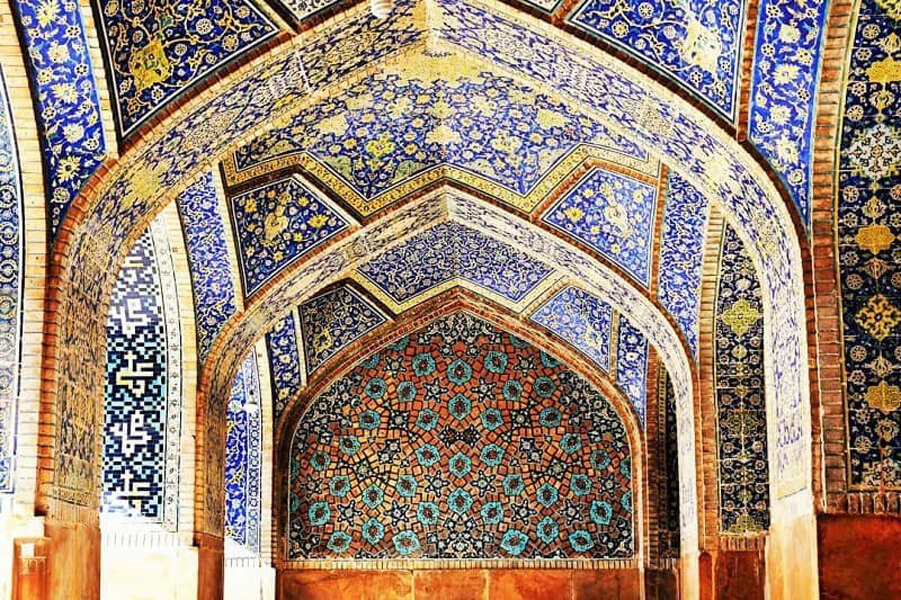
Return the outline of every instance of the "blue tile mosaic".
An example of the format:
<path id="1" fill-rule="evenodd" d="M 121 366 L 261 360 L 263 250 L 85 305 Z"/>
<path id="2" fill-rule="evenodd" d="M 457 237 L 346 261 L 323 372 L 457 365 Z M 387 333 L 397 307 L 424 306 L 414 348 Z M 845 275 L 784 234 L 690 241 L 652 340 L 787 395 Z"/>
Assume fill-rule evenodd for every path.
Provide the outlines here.
<path id="1" fill-rule="evenodd" d="M 245 0 L 158 0 L 135 2 L 121 2 L 117 0 L 98 0 L 98 29 L 105 55 L 119 132 L 122 137 L 127 137 L 157 112 L 188 89 L 229 62 L 278 32 L 277 26 L 252 2 Z"/>
<path id="2" fill-rule="evenodd" d="M 622 314 L 619 318 L 616 357 L 616 381 L 633 405 L 641 423 L 645 424 L 647 389 L 648 344 L 645 336 L 632 325 Z"/>
<path id="3" fill-rule="evenodd" d="M 569 286 L 557 293 L 531 315 L 532 320 L 552 331 L 581 351 L 605 371 L 609 371 L 610 339 L 613 310 L 611 306 L 590 293 L 575 287 Z"/>
<path id="4" fill-rule="evenodd" d="M 243 362 L 235 378 L 227 408 L 227 428 L 225 450 L 225 536 L 254 554 L 259 553 L 262 510 L 262 421 L 259 382 L 256 358 L 252 352 Z"/>
<path id="5" fill-rule="evenodd" d="M 435 287 L 459 278 L 486 289 L 514 302 L 521 300 L 552 272 L 551 268 L 502 242 L 455 222 L 445 222 L 415 236 L 359 267 L 358 271 L 394 301 L 401 304 Z"/>
<path id="6" fill-rule="evenodd" d="M 48 229 L 53 239 L 72 201 L 102 161 L 106 150 L 98 93 L 79 3 L 63 0 L 13 0 L 11 4 L 18 18 L 19 31 L 33 95 L 43 158 L 48 209 Z"/>
<path id="7" fill-rule="evenodd" d="M 230 204 L 237 236 L 239 258 L 246 297 L 252 295 L 282 269 L 327 240 L 348 228 L 349 222 L 309 187 L 297 177 L 289 177 L 253 189 L 230 198 Z"/>
<path id="8" fill-rule="evenodd" d="M 830 3 L 826 0 L 762 0 L 759 6 L 751 84 L 748 136 L 785 183 L 805 224 L 809 224 L 812 187 L 812 153 L 814 117 L 827 10 Z"/>
<path id="9" fill-rule="evenodd" d="M 586 175 L 542 216 L 543 221 L 584 243 L 619 266 L 645 287 L 649 286 L 652 242 L 657 199 L 656 187 L 626 176 L 596 168 Z"/>
<path id="10" fill-rule="evenodd" d="M 14 491 L 14 467 L 17 403 L 19 388 L 19 362 L 21 349 L 23 260 L 24 242 L 22 233 L 23 205 L 23 195 L 17 147 L 5 78 L 0 69 L 0 166 L 0 308 L 0 403 L 0 493 Z"/>
<path id="11" fill-rule="evenodd" d="M 301 111 L 287 126 L 273 129 L 235 151 L 232 158 L 237 175 L 268 164 L 278 167 L 297 160 L 365 217 L 388 204 L 378 196 L 388 192 L 396 199 L 435 180 L 423 174 L 442 165 L 452 165 L 461 171 L 453 176 L 470 185 L 480 186 L 509 204 L 521 203 L 527 212 L 541 199 L 522 201 L 535 190 L 551 191 L 543 180 L 553 171 L 557 181 L 568 175 L 573 165 L 555 172 L 580 145 L 586 144 L 641 161 L 648 156 L 638 146 L 564 103 L 514 79 L 486 71 L 437 74 L 454 68 L 454 59 L 439 55 L 426 58 L 435 62 L 420 68 L 412 57 L 410 72 L 372 75 L 306 110 Z"/>
<path id="12" fill-rule="evenodd" d="M 686 338 L 693 353 L 697 356 L 698 344 L 698 322 L 700 315 L 700 302 L 702 271 L 707 227 L 710 205 L 706 197 L 679 175 L 672 172 L 668 178 L 660 246 L 660 261 L 658 280 L 658 298 L 663 306 L 673 317 Z"/>
<path id="13" fill-rule="evenodd" d="M 567 18 L 570 23 L 637 58 L 696 95 L 730 121 L 734 120 L 736 110 L 745 4 L 742 0 L 692 0 L 676 3 L 659 0 L 583 0 Z"/>
<path id="14" fill-rule="evenodd" d="M 377 308 L 351 287 L 342 286 L 305 302 L 299 308 L 300 322 L 307 373 L 311 374 L 324 363 L 353 341 L 387 321 L 387 317 Z"/>
<path id="15" fill-rule="evenodd" d="M 218 189 L 214 183 L 212 173 L 208 173 L 178 196 L 177 203 L 184 231 L 194 296 L 198 353 L 201 364 L 205 359 L 215 338 L 225 323 L 236 311 L 236 292 L 231 264 L 229 260 L 226 241 L 226 225 L 219 209 Z"/>
<path id="16" fill-rule="evenodd" d="M 302 385 L 301 363 L 297 332 L 297 320 L 293 311 L 266 334 L 266 342 L 270 366 L 273 407 L 273 425 L 277 422 L 288 403 L 299 391 Z"/>

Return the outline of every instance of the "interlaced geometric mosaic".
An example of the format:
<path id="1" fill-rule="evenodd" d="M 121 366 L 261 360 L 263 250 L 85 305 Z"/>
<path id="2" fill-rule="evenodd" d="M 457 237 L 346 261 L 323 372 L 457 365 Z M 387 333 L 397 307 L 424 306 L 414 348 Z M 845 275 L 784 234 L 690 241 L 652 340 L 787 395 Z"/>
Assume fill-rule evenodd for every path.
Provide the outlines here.
<path id="1" fill-rule="evenodd" d="M 623 558 L 633 555 L 631 454 L 622 420 L 606 398 L 555 358 L 469 314 L 456 312 L 392 343 L 359 364 L 315 399 L 295 429 L 290 456 L 288 559 L 380 558 L 497 559 Z"/>

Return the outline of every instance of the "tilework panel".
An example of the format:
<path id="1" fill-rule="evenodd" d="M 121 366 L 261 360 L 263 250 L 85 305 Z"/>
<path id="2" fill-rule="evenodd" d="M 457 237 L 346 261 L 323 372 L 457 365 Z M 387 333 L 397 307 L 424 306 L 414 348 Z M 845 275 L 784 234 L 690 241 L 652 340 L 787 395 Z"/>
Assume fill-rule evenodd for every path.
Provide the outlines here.
<path id="1" fill-rule="evenodd" d="M 677 3 L 660 0 L 583 0 L 568 18 L 571 23 L 634 56 L 644 63 L 659 71 L 707 103 L 728 120 L 733 120 L 736 110 L 741 46 L 742 42 L 745 4 L 742 0 L 689 0 Z"/>
<path id="2" fill-rule="evenodd" d="M 590 293 L 570 285 L 557 293 L 531 315 L 532 320 L 552 331 L 580 350 L 605 371 L 609 371 L 611 323 L 613 310 L 611 306 Z"/>
<path id="3" fill-rule="evenodd" d="M 674 318 L 685 336 L 693 352 L 697 354 L 702 268 L 708 219 L 710 207 L 707 198 L 681 176 L 673 172 L 668 178 L 660 246 L 660 262 L 658 280 L 658 297 L 661 303 Z"/>
<path id="4" fill-rule="evenodd" d="M 325 293 L 302 304 L 299 308 L 300 322 L 307 373 L 311 374 L 321 365 L 355 340 L 385 322 L 387 318 L 382 312 L 349 286 L 344 286 Z"/>
<path id="5" fill-rule="evenodd" d="M 764 333 L 763 310 L 760 285 L 752 260 L 732 228 L 727 226 L 724 232 L 720 260 L 716 307 L 715 338 L 714 342 L 717 428 L 717 453 L 720 517 L 720 530 L 726 534 L 753 533 L 766 530 L 769 524 L 769 477 L 764 370 Z"/>
<path id="6" fill-rule="evenodd" d="M 617 383 L 623 390 L 632 403 L 642 424 L 645 424 L 647 386 L 648 341 L 638 329 L 633 326 L 625 316 L 620 315 L 618 324 L 616 378 Z"/>
<path id="7" fill-rule="evenodd" d="M 631 455 L 624 427 L 614 408 L 598 392 L 554 358 L 464 312 L 443 318 L 385 347 L 326 389 L 301 419 L 294 434 L 290 459 L 288 558 L 386 558 L 616 558 L 633 556 Z"/>
<path id="8" fill-rule="evenodd" d="M 444 222 L 436 225 L 427 231 L 416 235 L 358 268 L 359 272 L 396 303 L 400 304 L 458 277 L 514 302 L 520 301 L 552 272 L 551 268 L 502 242 L 456 222 Z"/>
<path id="9" fill-rule="evenodd" d="M 759 6 L 749 113 L 748 136 L 784 181 L 805 223 L 809 223 L 810 212 L 813 124 L 825 19 L 829 0 L 762 0 Z"/>
<path id="10" fill-rule="evenodd" d="M 771 355 L 774 418 L 780 423 L 773 450 L 772 476 L 777 497 L 786 497 L 810 486 L 811 464 L 809 403 L 806 399 L 806 370 L 803 286 L 795 252 L 794 232 L 779 196 L 763 187 L 743 157 L 725 146 L 721 137 L 680 108 L 650 94 L 638 78 L 626 78 L 603 62 L 603 55 L 574 50 L 548 27 L 522 21 L 505 8 L 473 0 L 435 0 L 441 16 L 440 35 L 447 42 L 493 60 L 498 64 L 547 83 L 561 95 L 589 105 L 658 152 L 710 197 L 716 197 L 738 222 L 759 257 L 772 317 L 767 324 L 773 351 Z M 693 446 L 692 437 L 683 437 L 679 447 L 684 457 L 681 480 L 683 509 L 681 516 L 686 536 L 695 531 L 693 472 L 687 465 Z M 692 431 L 690 398 L 678 387 L 680 432 Z"/>
<path id="11" fill-rule="evenodd" d="M 194 298 L 199 357 L 201 363 L 206 357 L 216 336 L 229 318 L 236 312 L 236 291 L 226 243 L 226 226 L 219 208 L 218 190 L 214 182 L 212 173 L 208 173 L 178 196 L 177 203 L 186 241 Z"/>
<path id="12" fill-rule="evenodd" d="M 232 385 L 232 392 L 227 407 L 227 428 L 225 450 L 225 538 L 232 540 L 254 554 L 260 552 L 261 505 L 262 441 L 262 416 L 257 361 L 252 352 L 244 361 Z"/>
<path id="13" fill-rule="evenodd" d="M 293 311 L 265 335 L 270 367 L 273 404 L 273 414 L 272 421 L 274 426 L 290 400 L 295 396 L 302 386 L 301 360 L 299 351 L 296 313 Z"/>
<path id="14" fill-rule="evenodd" d="M 551 172 L 558 173 L 551 182 L 559 181 L 588 154 L 575 151 L 585 143 L 644 161 L 647 154 L 621 136 L 612 134 L 598 122 L 551 97 L 513 79 L 481 70 L 477 62 L 464 68 L 455 56 L 407 57 L 402 64 L 387 67 L 387 72 L 370 76 L 295 116 L 287 126 L 274 129 L 238 149 L 232 157 L 236 172 L 253 172 L 265 164 L 297 160 L 365 217 L 418 187 L 434 182 L 438 167 L 450 164 L 455 170 L 445 173 L 529 211 L 554 185 L 541 179 Z M 456 78 L 447 78 L 446 73 L 458 73 Z"/>
<path id="15" fill-rule="evenodd" d="M 52 240 L 68 208 L 84 184 L 102 161 L 106 150 L 97 89 L 79 3 L 65 0 L 12 0 L 11 4 L 16 14 L 33 96 L 43 158 L 48 209 L 48 229 Z"/>
<path id="16" fill-rule="evenodd" d="M 159 260 L 169 254 L 157 251 L 149 229 L 136 243 L 121 269 L 112 297 L 107 327 L 106 380 L 104 398 L 103 484 L 102 510 L 105 514 L 148 522 L 163 523 L 173 530 L 176 523 L 181 399 L 178 384 L 179 373 L 172 374 L 169 363 L 171 339 L 177 345 L 178 337 L 167 331 L 166 302 L 174 302 L 174 287 L 169 287 L 169 298 L 165 300 Z"/>
<path id="17" fill-rule="evenodd" d="M 649 285 L 651 254 L 657 195 L 656 187 L 622 175 L 601 169 L 593 169 L 545 213 L 542 220 L 583 242 L 618 265 L 645 287 Z"/>
<path id="18" fill-rule="evenodd" d="M 16 408 L 19 385 L 19 366 L 22 322 L 21 323 L 23 266 L 22 205 L 23 197 L 17 147 L 5 79 L 0 69 L 0 150 L 0 493 L 14 491 L 14 465 L 16 422 Z"/>
<path id="19" fill-rule="evenodd" d="M 901 489 L 901 18 L 894 3 L 863 0 L 860 5 L 847 79 L 841 140 L 838 219 L 844 333 L 849 472 L 850 486 L 868 489 Z"/>
<path id="20" fill-rule="evenodd" d="M 155 0 L 134 2 L 114 0 L 97 0 L 98 23 L 111 83 L 113 103 L 120 135 L 125 138 L 150 117 L 183 92 L 236 57 L 278 32 L 277 26 L 252 2 L 245 0 Z"/>
<path id="21" fill-rule="evenodd" d="M 660 362 L 659 367 L 658 387 L 659 451 L 658 459 L 661 517 L 658 522 L 660 556 L 678 557 L 680 553 L 680 522 L 679 457 L 678 440 L 676 428 L 676 400 L 674 388 L 664 366 Z"/>
<path id="22" fill-rule="evenodd" d="M 237 236 L 239 258 L 246 296 L 250 296 L 282 269 L 331 237 L 347 229 L 349 225 L 347 220 L 297 177 L 289 177 L 253 189 L 231 198 L 229 202 Z"/>

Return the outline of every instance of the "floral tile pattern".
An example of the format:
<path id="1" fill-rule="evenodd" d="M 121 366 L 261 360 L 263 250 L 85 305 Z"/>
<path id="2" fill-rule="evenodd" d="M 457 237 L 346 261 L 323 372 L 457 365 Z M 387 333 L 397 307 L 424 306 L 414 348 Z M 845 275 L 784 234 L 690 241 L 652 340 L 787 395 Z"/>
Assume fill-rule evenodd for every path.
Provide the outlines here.
<path id="1" fill-rule="evenodd" d="M 619 320 L 617 346 L 616 381 L 634 406 L 640 422 L 645 425 L 647 384 L 648 342 L 644 335 L 636 328 L 630 322 L 626 317 L 620 315 Z"/>
<path id="2" fill-rule="evenodd" d="M 410 299 L 456 279 L 462 279 L 514 302 L 520 301 L 552 272 L 551 268 L 494 238 L 455 222 L 444 222 L 436 225 L 424 233 L 416 235 L 358 268 L 359 272 L 397 304 L 403 304 Z"/>
<path id="3" fill-rule="evenodd" d="M 660 246 L 660 262 L 658 280 L 658 298 L 667 311 L 673 316 L 687 340 L 693 352 L 697 354 L 702 268 L 710 205 L 707 198 L 677 173 L 671 173 L 668 178 Z"/>
<path id="4" fill-rule="evenodd" d="M 315 370 L 345 347 L 361 336 L 387 321 L 387 317 L 377 308 L 351 287 L 344 286 L 322 294 L 302 304 L 299 308 L 300 322 L 307 373 L 312 374 Z"/>
<path id="5" fill-rule="evenodd" d="M 24 55 L 34 98 L 44 165 L 50 239 L 54 238 L 68 208 L 83 186 L 103 160 L 106 150 L 98 93 L 79 4 L 68 0 L 13 0 L 11 4 L 18 19 Z"/>
<path id="6" fill-rule="evenodd" d="M 242 364 L 232 386 L 232 392 L 227 407 L 227 428 L 225 450 L 225 536 L 253 554 L 260 552 L 260 538 L 262 507 L 261 475 L 262 471 L 262 431 L 259 382 L 256 359 L 252 352 Z"/>
<path id="7" fill-rule="evenodd" d="M 622 268 L 645 287 L 649 285 L 652 243 L 657 197 L 656 187 L 626 176 L 601 169 L 593 169 L 543 215 L 542 220 L 589 246 Z"/>
<path id="8" fill-rule="evenodd" d="M 279 271 L 333 236 L 347 229 L 349 222 L 298 177 L 288 177 L 253 189 L 235 196 L 229 199 L 237 238 L 237 246 L 246 296 L 250 296 L 259 289 Z"/>
<path id="9" fill-rule="evenodd" d="M 226 243 L 226 225 L 219 209 L 219 191 L 214 183 L 212 173 L 208 173 L 183 192 L 176 200 L 184 232 L 194 294 L 198 352 L 201 364 L 206 357 L 216 336 L 227 321 L 237 310 L 235 285 Z"/>
<path id="10" fill-rule="evenodd" d="M 749 139 L 758 148 L 785 183 L 805 223 L 809 224 L 810 215 L 813 130 L 817 84 L 820 72 L 820 63 L 825 21 L 829 4 L 828 0 L 764 0 L 759 4 L 756 42 L 752 74 L 748 130 Z"/>
<path id="11" fill-rule="evenodd" d="M 840 159 L 838 217 L 838 245 L 843 307 L 849 468 L 850 486 L 865 489 L 901 489 L 901 109 L 901 16 L 893 3 L 865 0 L 860 5 L 846 85 Z"/>
<path id="12" fill-rule="evenodd" d="M 605 371 L 609 371 L 611 326 L 613 311 L 611 306 L 590 293 L 570 285 L 554 295 L 531 315 L 532 320 L 552 331 L 581 351 Z"/>
<path id="13" fill-rule="evenodd" d="M 613 0 L 583 0 L 567 18 L 573 25 L 630 54 L 651 67 L 660 71 L 678 84 L 694 93 L 730 121 L 734 120 L 736 109 L 745 4 L 742 0 L 719 2 L 712 0 L 690 0 L 678 3 L 654 0 L 624 2 Z"/>
<path id="14" fill-rule="evenodd" d="M 295 116 L 287 126 L 272 129 L 236 151 L 226 169 L 234 169 L 230 181 L 297 161 L 365 217 L 420 187 L 434 182 L 438 173 L 458 179 L 528 211 L 583 159 L 599 149 L 629 163 L 645 163 L 647 155 L 637 146 L 564 103 L 515 80 L 473 67 L 462 70 L 452 56 L 424 55 L 387 68 L 387 73 L 370 76 Z M 547 182 L 544 177 L 559 172 Z"/>
<path id="15" fill-rule="evenodd" d="M 456 312 L 386 346 L 327 388 L 297 425 L 291 446 L 288 504 L 288 558 L 293 559 L 353 559 L 357 561 L 388 558 L 501 559 L 623 558 L 634 555 L 631 456 L 622 420 L 606 399 L 558 360 L 468 314 Z"/>
<path id="16" fill-rule="evenodd" d="M 660 437 L 658 445 L 658 471 L 661 475 L 658 485 L 662 517 L 659 521 L 659 548 L 660 556 L 673 557 L 680 557 L 680 520 L 679 459 L 675 393 L 672 382 L 664 367 L 660 362 L 658 373 L 657 391 L 658 395 L 658 429 Z"/>
<path id="17" fill-rule="evenodd" d="M 113 103 L 120 135 L 124 138 L 133 132 L 152 115 L 199 81 L 278 32 L 278 28 L 253 2 L 246 0 L 156 0 L 136 2 L 122 2 L 118 0 L 98 0 L 98 27 L 112 84 Z"/>
<path id="18" fill-rule="evenodd" d="M 770 506 L 763 343 L 764 339 L 763 309 L 760 285 L 752 260 L 734 230 L 728 225 L 724 231 L 720 259 L 714 344 L 715 368 L 720 529 L 725 534 L 757 533 L 768 529 Z"/>
<path id="19" fill-rule="evenodd" d="M 293 311 L 272 329 L 265 334 L 270 366 L 273 406 L 272 423 L 276 423 L 290 400 L 298 393 L 302 386 L 302 368 L 299 350 L 296 313 Z"/>
<path id="20" fill-rule="evenodd" d="M 19 362 L 22 324 L 21 320 L 24 240 L 22 231 L 23 207 L 23 194 L 17 148 L 5 79 L 0 70 L 0 266 L 0 305 L 3 309 L 0 313 L 0 493 L 12 492 L 14 488 L 14 463 L 17 403 L 19 388 Z"/>

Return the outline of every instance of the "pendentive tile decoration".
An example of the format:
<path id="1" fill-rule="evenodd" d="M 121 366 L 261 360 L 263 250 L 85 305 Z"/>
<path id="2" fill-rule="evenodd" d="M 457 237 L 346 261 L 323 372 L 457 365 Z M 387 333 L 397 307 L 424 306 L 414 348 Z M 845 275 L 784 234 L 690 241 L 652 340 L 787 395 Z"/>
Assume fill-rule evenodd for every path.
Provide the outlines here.
<path id="1" fill-rule="evenodd" d="M 17 405 L 19 386 L 19 365 L 22 324 L 21 320 L 24 240 L 22 234 L 23 198 L 17 146 L 14 131 L 5 77 L 0 69 L 0 493 L 12 492 L 14 488 L 14 466 Z"/>
<path id="2" fill-rule="evenodd" d="M 180 368 L 178 361 L 180 346 L 174 278 L 168 247 L 154 245 L 155 241 L 166 243 L 165 237 L 147 230 L 138 240 L 123 264 L 113 291 L 107 327 L 106 382 L 104 397 L 104 421 L 102 510 L 103 514 L 133 521 L 164 524 L 168 530 L 174 530 L 177 523 L 178 484 L 181 418 Z M 168 311 L 174 311 L 175 320 L 166 317 Z"/>
<path id="3" fill-rule="evenodd" d="M 355 340 L 387 321 L 387 317 L 377 308 L 351 287 L 346 285 L 322 294 L 305 302 L 299 307 L 300 323 L 307 374 L 311 374 L 321 365 Z"/>
<path id="4" fill-rule="evenodd" d="M 349 227 L 349 222 L 325 200 L 297 176 L 291 176 L 253 189 L 233 197 L 229 201 L 237 238 L 238 252 L 246 296 L 250 296 L 285 267 L 330 238 Z"/>
<path id="5" fill-rule="evenodd" d="M 657 466 L 660 477 L 658 482 L 659 502 L 662 518 L 658 520 L 659 542 L 659 551 L 661 556 L 674 557 L 680 556 L 679 452 L 677 435 L 676 400 L 672 382 L 662 363 L 658 363 L 658 385 L 657 389 L 658 399 L 658 457 Z"/>
<path id="6" fill-rule="evenodd" d="M 610 341 L 613 310 L 610 305 L 593 295 L 577 287 L 568 286 L 553 296 L 531 315 L 532 320 L 552 331 L 581 351 L 605 371 L 609 371 Z"/>
<path id="7" fill-rule="evenodd" d="M 212 173 L 208 173 L 180 194 L 176 200 L 184 231 L 194 296 L 198 353 L 201 364 L 209 351 L 216 336 L 229 318 L 236 312 L 236 293 L 231 264 L 228 257 L 226 241 L 226 225 L 219 209 L 218 189 L 214 183 Z"/>
<path id="8" fill-rule="evenodd" d="M 292 312 L 265 334 L 270 366 L 273 407 L 272 424 L 276 423 L 290 400 L 297 394 L 302 385 L 301 360 L 299 350 L 298 337 L 296 321 L 296 312 Z"/>
<path id="9" fill-rule="evenodd" d="M 809 224 L 810 214 L 813 131 L 824 27 L 829 1 L 825 0 L 762 0 L 757 11 L 758 17 L 751 86 L 748 128 L 748 136 L 785 183 L 805 223 Z"/>
<path id="10" fill-rule="evenodd" d="M 901 15 L 894 4 L 873 0 L 861 1 L 846 84 L 840 158 L 838 212 L 838 244 L 841 275 L 848 440 L 849 484 L 857 489 L 901 489 Z"/>
<path id="11" fill-rule="evenodd" d="M 225 450 L 225 536 L 253 554 L 260 552 L 260 536 L 262 509 L 261 478 L 262 474 L 262 420 L 257 360 L 252 352 L 243 362 L 235 378 L 227 408 L 227 428 Z"/>
<path id="12" fill-rule="evenodd" d="M 289 164 L 299 164 L 365 217 L 441 177 L 451 177 L 528 212 L 561 180 L 590 155 L 646 167 L 647 154 L 633 144 L 572 107 L 515 80 L 482 69 L 477 62 L 466 65 L 452 56 L 420 55 L 386 67 L 386 72 L 364 79 L 295 116 L 288 125 L 271 130 L 237 150 L 225 165 L 230 183 Z"/>
<path id="13" fill-rule="evenodd" d="M 716 317 L 714 342 L 717 434 L 717 455 L 720 520 L 720 531 L 725 534 L 741 534 L 765 531 L 769 524 L 769 469 L 768 462 L 765 389 L 763 355 L 764 331 L 762 296 L 760 285 L 752 260 L 734 230 L 727 225 L 724 232 L 721 250 L 716 305 Z"/>
<path id="14" fill-rule="evenodd" d="M 636 328 L 630 322 L 625 316 L 619 315 L 616 357 L 616 379 L 617 383 L 632 403 L 643 426 L 645 422 L 647 391 L 648 342 L 644 335 Z"/>
<path id="15" fill-rule="evenodd" d="M 323 392 L 297 424 L 291 447 L 288 504 L 288 559 L 517 559 L 622 558 L 633 556 L 632 456 L 621 417 L 602 395 L 555 358 L 467 313 L 454 313 L 396 341 L 371 356 Z"/>
<path id="16" fill-rule="evenodd" d="M 660 262 L 658 280 L 658 297 L 662 305 L 673 316 L 696 356 L 698 347 L 698 322 L 700 314 L 702 269 L 706 235 L 710 206 L 707 198 L 677 173 L 671 171 L 668 178 L 660 246 Z"/>
<path id="17" fill-rule="evenodd" d="M 689 0 L 677 3 L 654 0 L 629 1 L 613 0 L 583 0 L 567 18 L 570 23 L 631 55 L 660 72 L 701 99 L 730 121 L 734 119 L 736 110 L 745 4 L 742 0 Z"/>
<path id="18" fill-rule="evenodd" d="M 98 26 L 111 83 L 114 109 L 120 136 L 126 138 L 158 111 L 193 85 L 261 42 L 277 34 L 279 28 L 250 0 L 207 0 L 201 5 L 182 0 L 157 0 L 134 2 L 114 0 L 97 0 Z"/>
<path id="19" fill-rule="evenodd" d="M 619 266 L 645 287 L 649 286 L 651 254 L 657 197 L 657 187 L 626 176 L 595 167 L 543 215 L 542 220 L 585 244 Z"/>
<path id="20" fill-rule="evenodd" d="M 421 294 L 456 285 L 456 280 L 461 279 L 491 292 L 511 302 L 518 302 L 553 272 L 550 267 L 501 241 L 453 221 L 439 223 L 425 232 L 414 236 L 356 269 L 395 304 L 402 305 Z"/>
<path id="21" fill-rule="evenodd" d="M 102 162 L 106 147 L 101 119 L 99 98 L 79 3 L 65 0 L 12 0 L 11 4 L 17 16 L 23 51 L 34 101 L 43 158 L 49 237 L 53 239 L 70 205 L 84 184 Z"/>

